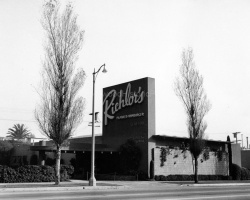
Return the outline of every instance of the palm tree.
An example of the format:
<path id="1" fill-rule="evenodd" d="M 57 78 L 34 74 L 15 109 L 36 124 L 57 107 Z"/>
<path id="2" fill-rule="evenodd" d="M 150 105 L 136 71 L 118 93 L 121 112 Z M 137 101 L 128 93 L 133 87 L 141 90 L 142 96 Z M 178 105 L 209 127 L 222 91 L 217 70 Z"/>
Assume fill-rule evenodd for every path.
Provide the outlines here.
<path id="1" fill-rule="evenodd" d="M 24 125 L 25 124 L 16 124 L 12 127 L 14 128 L 9 128 L 8 130 L 8 134 L 7 132 L 8 136 L 6 137 L 11 137 L 13 139 L 22 139 L 29 138 L 31 133 L 30 132 Z"/>

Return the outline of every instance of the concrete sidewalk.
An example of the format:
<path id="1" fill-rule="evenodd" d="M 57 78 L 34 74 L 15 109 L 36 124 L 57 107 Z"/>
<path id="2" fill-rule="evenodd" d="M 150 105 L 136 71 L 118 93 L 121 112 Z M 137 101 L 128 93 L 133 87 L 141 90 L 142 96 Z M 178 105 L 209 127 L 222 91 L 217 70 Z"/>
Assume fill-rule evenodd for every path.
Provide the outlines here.
<path id="1" fill-rule="evenodd" d="M 89 186 L 89 182 L 85 180 L 71 180 L 67 182 L 61 182 L 59 186 L 54 183 L 55 182 L 49 182 L 29 183 L 0 183 L 0 191 L 38 191 L 57 190 L 74 190 L 93 189 L 123 189 L 127 187 L 128 186 L 120 185 L 118 184 L 112 181 L 113 182 L 106 182 L 98 181 L 96 186 L 95 187 Z"/>
<path id="2" fill-rule="evenodd" d="M 84 190 L 82 189 L 91 190 L 96 190 L 119 189 L 154 189 L 159 188 L 163 189 L 167 187 L 185 186 L 200 187 L 205 187 L 209 186 L 213 187 L 224 186 L 235 186 L 239 185 L 250 186 L 250 181 L 200 181 L 197 185 L 192 181 L 97 181 L 97 186 L 93 187 L 88 185 L 88 181 L 84 180 L 71 180 L 68 182 L 61 182 L 60 186 L 56 186 L 53 182 L 31 183 L 0 183 L 0 191 L 51 191 L 56 190 L 60 191 L 64 190 Z"/>

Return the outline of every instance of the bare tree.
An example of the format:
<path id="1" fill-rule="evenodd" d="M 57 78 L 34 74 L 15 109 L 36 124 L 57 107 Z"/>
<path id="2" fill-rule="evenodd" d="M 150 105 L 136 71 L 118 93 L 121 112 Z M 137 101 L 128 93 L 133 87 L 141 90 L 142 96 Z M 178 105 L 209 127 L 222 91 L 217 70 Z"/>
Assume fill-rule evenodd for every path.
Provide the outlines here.
<path id="1" fill-rule="evenodd" d="M 195 183 L 198 183 L 198 156 L 202 153 L 204 146 L 204 142 L 205 132 L 207 125 L 205 121 L 204 122 L 204 117 L 208 112 L 212 106 L 208 100 L 203 87 L 203 77 L 199 73 L 199 71 L 195 68 L 195 64 L 193 60 L 194 56 L 193 51 L 190 47 L 189 49 L 182 51 L 182 64 L 180 68 L 180 78 L 176 78 L 175 85 L 174 89 L 177 96 L 179 97 L 183 104 L 187 115 L 187 123 L 190 142 L 189 147 L 190 152 L 195 162 L 195 169 L 194 171 Z"/>
<path id="2" fill-rule="evenodd" d="M 60 168 L 61 148 L 72 134 L 81 121 L 82 119 L 85 102 L 82 97 L 77 97 L 78 90 L 83 86 L 85 79 L 85 72 L 81 69 L 75 74 L 75 63 L 77 59 L 77 54 L 82 45 L 84 32 L 80 29 L 77 23 L 77 17 L 73 12 L 73 8 L 71 4 L 67 4 L 65 9 L 60 13 L 60 4 L 56 1 L 49 1 L 43 6 L 42 25 L 46 33 L 45 54 L 45 58 L 43 64 L 42 89 L 40 96 L 41 96 L 41 102 L 38 106 L 35 112 L 35 117 L 41 130 L 49 139 L 53 140 L 56 147 L 56 177 L 55 184 L 60 184 Z"/>

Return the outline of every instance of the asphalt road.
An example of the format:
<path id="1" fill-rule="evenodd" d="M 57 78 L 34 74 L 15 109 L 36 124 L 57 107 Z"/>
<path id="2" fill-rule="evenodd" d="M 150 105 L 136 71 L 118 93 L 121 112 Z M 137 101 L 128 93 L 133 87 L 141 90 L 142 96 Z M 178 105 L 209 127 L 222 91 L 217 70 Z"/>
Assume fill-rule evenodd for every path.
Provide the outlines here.
<path id="1" fill-rule="evenodd" d="M 73 200 L 91 200 L 96 199 L 117 200 L 130 199 L 137 200 L 135 199 L 152 200 L 163 199 L 168 200 L 172 199 L 185 200 L 196 200 L 200 199 L 204 200 L 209 199 L 221 200 L 250 199 L 250 186 L 235 186 L 203 187 L 181 186 L 171 186 L 173 187 L 159 188 L 144 188 L 136 189 L 132 188 L 126 189 L 120 189 L 98 190 L 76 190 L 54 191 L 2 191 L 1 190 L 0 197 L 1 200 L 37 200 L 35 199 L 44 200 L 60 200 L 64 199 Z"/>

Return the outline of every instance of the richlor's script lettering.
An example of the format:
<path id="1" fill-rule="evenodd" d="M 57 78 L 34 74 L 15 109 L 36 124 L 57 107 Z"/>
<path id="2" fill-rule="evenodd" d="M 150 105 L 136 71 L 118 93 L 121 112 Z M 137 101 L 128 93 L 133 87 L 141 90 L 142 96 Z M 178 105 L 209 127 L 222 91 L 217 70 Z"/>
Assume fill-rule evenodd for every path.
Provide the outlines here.
<path id="1" fill-rule="evenodd" d="M 108 119 L 113 119 L 116 112 L 128 106 L 132 106 L 134 104 L 139 104 L 143 102 L 145 96 L 145 92 L 139 87 L 138 92 L 131 92 L 131 85 L 132 84 L 128 83 L 125 94 L 122 89 L 118 94 L 116 90 L 111 90 L 106 96 L 104 99 L 103 103 L 104 107 L 104 124 L 107 125 L 108 121 Z M 115 99 L 118 95 L 119 99 L 118 102 L 114 103 Z M 109 101 L 108 97 L 111 97 Z"/>

